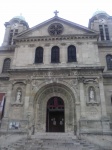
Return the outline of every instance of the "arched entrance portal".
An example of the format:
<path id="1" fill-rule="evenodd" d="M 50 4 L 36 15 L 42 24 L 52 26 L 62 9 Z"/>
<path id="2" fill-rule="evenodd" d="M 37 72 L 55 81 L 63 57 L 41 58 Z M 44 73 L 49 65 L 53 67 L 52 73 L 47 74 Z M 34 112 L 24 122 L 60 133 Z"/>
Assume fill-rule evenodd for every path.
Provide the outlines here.
<path id="1" fill-rule="evenodd" d="M 64 121 L 65 123 L 64 118 L 64 101 L 59 97 L 53 97 L 49 99 L 47 103 L 47 107 L 46 120 L 46 132 L 64 132 L 65 130 L 65 128 Z"/>

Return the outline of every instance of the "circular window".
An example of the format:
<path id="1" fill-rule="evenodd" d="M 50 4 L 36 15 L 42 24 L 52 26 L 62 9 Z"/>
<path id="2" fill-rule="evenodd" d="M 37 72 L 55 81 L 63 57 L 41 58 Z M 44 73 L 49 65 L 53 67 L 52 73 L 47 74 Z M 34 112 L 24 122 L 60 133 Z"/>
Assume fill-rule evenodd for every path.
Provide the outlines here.
<path id="1" fill-rule="evenodd" d="M 58 23 L 53 23 L 55 24 L 51 24 L 48 29 L 49 34 L 54 36 L 62 34 L 63 30 L 63 25 Z"/>

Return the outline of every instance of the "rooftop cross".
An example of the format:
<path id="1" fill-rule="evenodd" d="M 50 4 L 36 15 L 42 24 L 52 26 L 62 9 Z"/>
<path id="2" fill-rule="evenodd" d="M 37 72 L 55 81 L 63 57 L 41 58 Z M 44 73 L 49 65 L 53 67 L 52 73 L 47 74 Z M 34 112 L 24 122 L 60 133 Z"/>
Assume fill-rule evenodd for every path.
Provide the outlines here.
<path id="1" fill-rule="evenodd" d="M 55 16 L 59 16 L 57 14 L 60 12 L 56 10 L 54 12 Z"/>

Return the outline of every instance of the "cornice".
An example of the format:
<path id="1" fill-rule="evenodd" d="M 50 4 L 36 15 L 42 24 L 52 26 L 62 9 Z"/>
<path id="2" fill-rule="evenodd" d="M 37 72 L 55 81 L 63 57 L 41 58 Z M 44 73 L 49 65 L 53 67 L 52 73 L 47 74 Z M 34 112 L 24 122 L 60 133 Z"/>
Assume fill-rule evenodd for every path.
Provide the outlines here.
<path id="1" fill-rule="evenodd" d="M 13 53 L 15 51 L 13 50 L 0 50 L 0 53 Z"/>
<path id="2" fill-rule="evenodd" d="M 10 76 L 9 73 L 4 73 L 0 74 L 0 80 L 9 80 Z"/>
<path id="3" fill-rule="evenodd" d="M 7 45 L 5 46 L 1 46 L 0 48 L 0 52 L 13 52 L 15 49 L 16 45 Z"/>
<path id="4" fill-rule="evenodd" d="M 55 36 L 42 36 L 28 37 L 16 37 L 14 40 L 17 42 L 31 42 L 46 41 L 52 41 L 63 40 L 67 40 L 82 39 L 94 39 L 98 37 L 98 34 L 76 34 L 74 35 L 69 35 Z"/>
<path id="5" fill-rule="evenodd" d="M 5 81 L 9 80 L 9 77 L 0 77 L 0 80 L 7 80 Z"/>
<path id="6" fill-rule="evenodd" d="M 104 72 L 103 75 L 104 78 L 112 78 L 112 71 L 110 72 Z"/>
<path id="7" fill-rule="evenodd" d="M 58 70 L 56 71 L 61 70 L 71 70 L 72 69 L 78 71 L 78 70 L 81 71 L 79 70 L 83 71 L 87 70 L 85 71 L 92 70 L 98 70 L 103 71 L 104 69 L 104 67 L 102 66 L 94 66 L 92 67 L 68 67 L 64 68 L 60 67 L 56 68 L 24 68 L 20 69 L 22 68 L 15 69 L 11 69 L 7 72 L 12 73 L 16 72 L 14 73 L 20 72 L 24 72 L 22 73 L 27 72 L 43 71 L 54 71 Z"/>
<path id="8" fill-rule="evenodd" d="M 97 43 L 99 48 L 100 47 L 112 47 L 112 41 L 108 40 L 109 41 L 98 41 Z"/>

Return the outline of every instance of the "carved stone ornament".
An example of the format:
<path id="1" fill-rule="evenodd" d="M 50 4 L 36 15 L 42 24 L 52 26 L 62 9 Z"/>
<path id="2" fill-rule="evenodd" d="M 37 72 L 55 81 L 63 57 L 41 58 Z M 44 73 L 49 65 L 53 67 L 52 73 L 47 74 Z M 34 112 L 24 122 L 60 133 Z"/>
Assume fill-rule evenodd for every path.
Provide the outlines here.
<path id="1" fill-rule="evenodd" d="M 11 106 L 14 107 L 23 107 L 23 102 L 19 103 L 13 102 L 11 102 Z"/>
<path id="2" fill-rule="evenodd" d="M 98 113 L 98 108 L 94 106 L 91 106 L 87 108 L 86 113 L 88 117 L 92 119 L 93 117 L 94 119 L 97 118 L 99 111 Z"/>
<path id="3" fill-rule="evenodd" d="M 50 35 L 55 36 L 62 34 L 63 30 L 63 25 L 59 23 L 54 23 L 50 25 L 48 29 L 48 31 Z"/>
<path id="4" fill-rule="evenodd" d="M 40 71 L 33 73 L 34 74 L 30 77 L 33 79 L 37 79 L 41 77 L 43 78 L 48 77 L 53 77 L 54 79 L 54 76 L 57 77 L 55 76 L 60 77 L 64 77 L 73 76 L 73 77 L 77 76 L 77 71 L 73 70 L 75 71 L 66 71 L 62 70 L 64 71 L 60 70 L 62 71 Z"/>
<path id="5" fill-rule="evenodd" d="M 98 83 L 98 79 L 94 78 L 92 79 L 84 79 L 84 84 L 97 83 Z"/>

